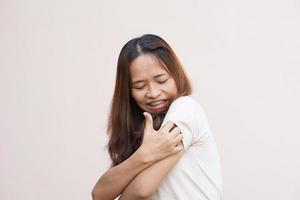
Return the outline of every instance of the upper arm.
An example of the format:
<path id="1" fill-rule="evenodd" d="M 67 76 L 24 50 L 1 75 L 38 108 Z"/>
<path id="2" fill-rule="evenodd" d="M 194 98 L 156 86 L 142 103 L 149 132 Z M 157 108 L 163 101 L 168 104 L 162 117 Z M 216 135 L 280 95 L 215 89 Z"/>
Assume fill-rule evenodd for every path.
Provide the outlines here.
<path id="1" fill-rule="evenodd" d="M 171 105 L 163 121 L 162 126 L 171 120 L 181 131 L 182 136 L 183 134 L 183 139 L 180 145 L 182 149 L 180 153 L 175 154 L 155 163 L 138 174 L 127 187 L 122 194 L 121 199 L 126 199 L 132 195 L 136 195 L 140 198 L 142 197 L 146 198 L 151 196 L 157 189 L 164 178 L 179 159 L 183 153 L 184 149 L 187 149 L 193 142 L 202 138 L 205 131 L 200 130 L 200 127 L 203 127 L 205 117 L 205 113 L 201 108 L 194 100 L 189 97 L 183 97 L 175 100 Z"/>
<path id="2" fill-rule="evenodd" d="M 204 124 L 205 114 L 203 110 L 200 105 L 195 100 L 188 96 L 182 96 L 184 97 L 180 97 L 173 101 L 166 115 L 162 124 L 163 127 L 168 121 L 171 121 L 175 123 L 177 127 L 179 127 L 182 133 L 183 137 L 183 145 L 185 150 L 189 148 L 194 142 L 201 139 L 204 135 L 204 131 L 201 130 Z"/>
<path id="3" fill-rule="evenodd" d="M 145 199 L 150 198 L 152 194 L 156 191 L 162 181 L 167 175 L 168 173 L 180 158 L 184 151 L 182 142 L 178 145 L 181 149 L 181 151 L 164 159 L 157 162 L 152 165 L 144 170 L 134 178 L 134 179 L 127 187 L 122 194 L 121 199 L 131 199 L 133 194 L 134 195 L 136 199 L 137 198 Z"/>

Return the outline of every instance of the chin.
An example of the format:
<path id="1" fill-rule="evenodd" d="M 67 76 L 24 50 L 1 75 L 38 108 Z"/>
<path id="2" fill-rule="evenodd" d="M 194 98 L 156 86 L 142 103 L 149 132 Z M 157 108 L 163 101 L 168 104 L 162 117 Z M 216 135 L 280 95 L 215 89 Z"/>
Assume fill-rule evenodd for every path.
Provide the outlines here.
<path id="1" fill-rule="evenodd" d="M 169 108 L 169 106 L 167 107 L 162 110 L 156 111 L 151 110 L 145 111 L 149 113 L 154 117 L 160 115 L 165 115 L 167 112 Z"/>

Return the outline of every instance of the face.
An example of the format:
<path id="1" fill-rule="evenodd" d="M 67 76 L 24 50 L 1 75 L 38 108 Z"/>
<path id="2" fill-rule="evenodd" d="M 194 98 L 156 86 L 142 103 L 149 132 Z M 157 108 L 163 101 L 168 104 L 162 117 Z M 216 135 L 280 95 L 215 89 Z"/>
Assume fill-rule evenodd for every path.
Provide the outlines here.
<path id="1" fill-rule="evenodd" d="M 134 59 L 130 66 L 131 86 L 131 92 L 133 98 L 141 109 L 150 113 L 153 114 L 159 113 L 168 110 L 170 104 L 176 97 L 178 93 L 177 87 L 174 78 L 170 76 L 170 75 L 162 65 L 157 59 L 157 58 L 150 54 L 143 54 Z"/>

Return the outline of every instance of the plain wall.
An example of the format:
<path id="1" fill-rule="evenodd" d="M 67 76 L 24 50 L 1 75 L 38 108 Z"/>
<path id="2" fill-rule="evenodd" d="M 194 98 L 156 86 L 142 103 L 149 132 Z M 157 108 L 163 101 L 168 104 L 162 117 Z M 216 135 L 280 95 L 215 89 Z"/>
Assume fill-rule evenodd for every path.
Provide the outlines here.
<path id="1" fill-rule="evenodd" d="M 224 179 L 224 200 L 300 200 L 299 118 L 300 106 L 300 1 L 284 0 L 223 1 L 219 0 L 203 1 L 154 0 L 150 1 L 110 1 L 0 0 L 0 177 L 0 200 L 7 200 L 74 200 L 91 199 L 92 187 L 109 166 L 110 162 L 105 146 L 107 142 L 106 129 L 106 121 L 114 86 L 117 59 L 121 48 L 131 38 L 147 33 L 153 33 L 161 36 L 172 46 L 192 80 L 194 91 L 193 97 L 202 105 L 206 112 L 217 142 L 222 160 Z"/>

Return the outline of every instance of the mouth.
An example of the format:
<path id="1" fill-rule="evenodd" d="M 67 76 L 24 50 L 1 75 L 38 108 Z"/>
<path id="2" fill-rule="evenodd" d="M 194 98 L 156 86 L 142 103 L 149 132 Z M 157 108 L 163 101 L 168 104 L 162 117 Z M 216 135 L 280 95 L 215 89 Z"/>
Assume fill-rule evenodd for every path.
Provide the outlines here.
<path id="1" fill-rule="evenodd" d="M 150 110 L 155 111 L 155 112 L 164 110 L 168 107 L 169 103 L 169 100 L 156 100 L 158 101 L 154 101 L 146 103 L 146 105 Z"/>

